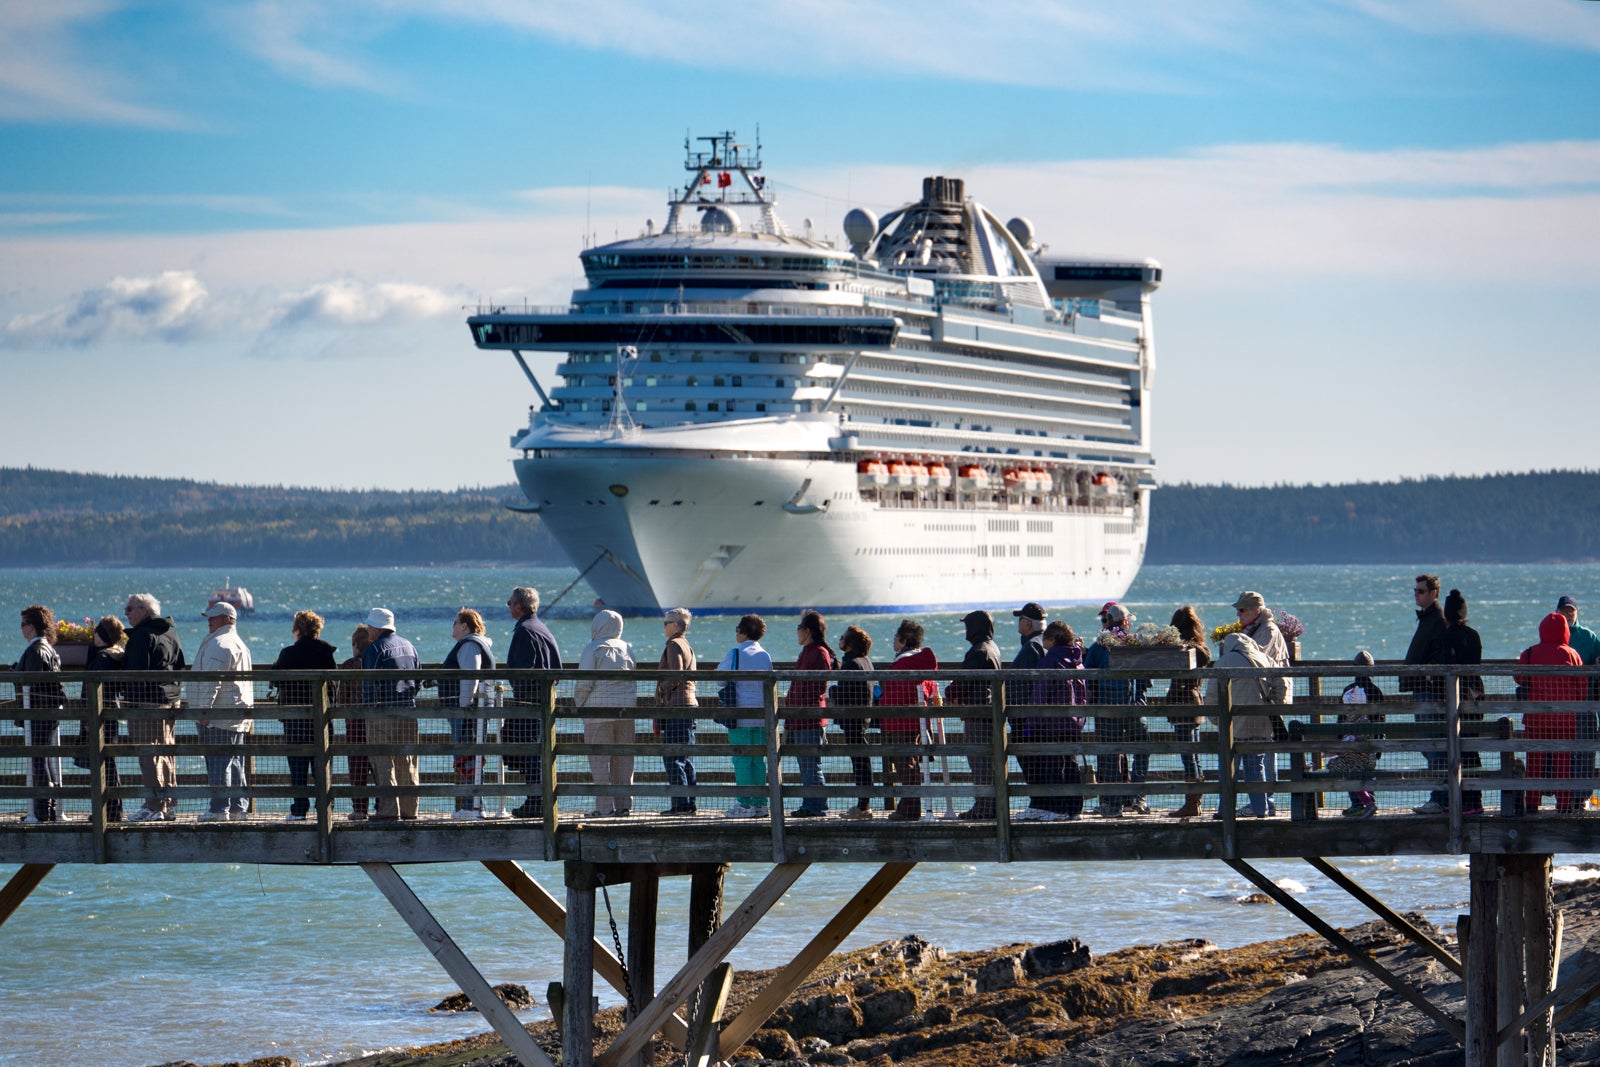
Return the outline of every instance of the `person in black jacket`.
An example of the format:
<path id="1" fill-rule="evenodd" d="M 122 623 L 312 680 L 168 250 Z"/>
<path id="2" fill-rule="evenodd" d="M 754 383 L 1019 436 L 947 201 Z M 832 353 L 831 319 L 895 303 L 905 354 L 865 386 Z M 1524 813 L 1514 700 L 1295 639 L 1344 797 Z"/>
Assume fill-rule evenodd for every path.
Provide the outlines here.
<path id="1" fill-rule="evenodd" d="M 130 625 L 123 666 L 126 671 L 169 672 L 187 670 L 187 663 L 172 618 L 160 616 L 160 601 L 147 592 L 129 596 L 124 611 Z M 176 762 L 173 755 L 140 755 L 138 759 L 142 784 L 147 794 L 142 806 L 127 817 L 129 821 L 171 821 L 175 818 L 173 798 L 166 792 L 176 785 Z M 177 709 L 181 693 L 177 679 L 158 682 L 134 682 L 128 684 L 129 710 Z M 174 745 L 174 717 L 129 717 L 129 741 L 135 745 Z"/>
<path id="2" fill-rule="evenodd" d="M 951 683 L 946 692 L 946 703 L 981 709 L 980 713 L 962 719 L 965 744 L 989 747 L 993 740 L 993 720 L 989 710 L 992 695 L 990 681 L 962 679 Z M 960 666 L 960 670 L 999 671 L 1002 667 L 1000 653 L 994 641 L 994 620 L 988 611 L 974 610 L 962 619 L 969 647 Z M 981 795 L 987 787 L 992 789 L 994 764 L 992 754 L 967 756 L 975 797 L 973 806 L 957 817 L 964 820 L 991 820 L 997 818 L 994 797 Z M 1029 604 L 1024 610 L 1042 611 L 1037 604 Z"/>
<path id="3" fill-rule="evenodd" d="M 336 647 L 319 638 L 325 621 L 315 611 L 303 610 L 294 615 L 292 625 L 293 644 L 282 649 L 271 670 L 335 670 L 338 664 Z M 314 683 L 303 681 L 284 681 L 277 684 L 279 709 L 305 709 L 312 705 Z M 282 723 L 285 744 L 308 745 L 313 742 L 313 721 L 309 718 L 283 718 Z M 287 759 L 291 787 L 303 790 L 308 788 L 312 757 L 290 755 Z M 302 821 L 307 819 L 310 808 L 310 797 L 302 795 L 292 798 L 286 821 Z"/>
<path id="4" fill-rule="evenodd" d="M 511 594 L 506 605 L 515 623 L 505 664 L 507 668 L 557 670 L 562 667 L 560 651 L 552 634 L 538 617 L 539 593 L 530 587 L 516 587 Z M 538 755 L 504 756 L 505 766 L 522 774 L 530 792 L 526 801 L 511 812 L 517 818 L 542 818 L 542 766 Z M 513 704 L 542 710 L 548 693 L 548 682 L 514 678 L 511 684 Z M 541 719 L 535 718 L 507 718 L 504 723 L 504 740 L 509 743 L 536 744 L 541 741 Z"/>
<path id="5" fill-rule="evenodd" d="M 20 704 L 27 714 L 17 725 L 26 726 L 28 747 L 60 746 L 60 710 L 65 702 L 65 694 L 58 680 L 16 686 Z M 31 605 L 20 610 L 22 638 L 28 642 L 13 669 L 19 672 L 59 673 L 61 662 L 54 648 L 56 633 L 55 619 L 50 609 L 41 605 Z M 61 757 L 30 757 L 31 785 L 57 791 L 62 785 Z M 23 821 L 30 823 L 59 822 L 61 815 L 56 797 L 51 794 L 32 797 L 32 811 Z"/>
<path id="6" fill-rule="evenodd" d="M 1467 603 L 1459 590 L 1453 588 L 1446 597 L 1443 614 L 1447 625 L 1442 641 L 1440 663 L 1475 665 L 1482 663 L 1482 644 L 1480 635 L 1467 621 Z M 1484 696 L 1485 690 L 1481 675 L 1459 675 L 1460 720 L 1465 721 L 1482 721 L 1482 712 L 1468 709 Z M 1483 814 L 1482 791 L 1462 788 L 1462 814 L 1468 816 Z M 1481 753 L 1474 751 L 1464 751 L 1461 755 L 1463 778 L 1482 767 Z"/>
<path id="7" fill-rule="evenodd" d="M 117 617 L 108 615 L 101 618 L 94 628 L 94 646 L 85 666 L 86 672 L 123 671 L 126 646 L 125 628 Z M 121 683 L 105 682 L 102 686 L 102 709 L 121 709 L 126 703 L 125 686 Z M 122 785 L 116 759 L 108 754 L 103 761 L 105 788 L 114 789 Z M 119 717 L 113 713 L 105 717 L 102 728 L 102 741 L 106 744 L 118 743 Z M 124 813 L 123 800 L 118 797 L 108 797 L 105 802 L 107 822 L 122 822 Z M 89 759 L 86 755 L 79 766 L 90 768 Z M 83 742 L 86 746 L 89 740 L 84 736 Z"/>
<path id="8" fill-rule="evenodd" d="M 1442 662 L 1446 622 L 1439 601 L 1440 582 L 1435 574 L 1418 574 L 1413 591 L 1416 608 L 1417 626 L 1404 660 L 1406 664 L 1436 664 Z M 1442 678 L 1420 673 L 1406 673 L 1397 678 L 1398 691 L 1411 693 L 1414 703 L 1414 720 L 1418 722 L 1443 722 L 1444 718 Z M 1439 814 L 1445 811 L 1448 795 L 1444 790 L 1434 789 L 1427 801 L 1412 808 L 1416 814 Z M 1448 767 L 1447 753 L 1441 751 L 1423 752 L 1430 773 L 1443 775 Z"/>
<path id="9" fill-rule="evenodd" d="M 831 688 L 830 701 L 846 745 L 865 745 L 869 712 L 852 715 L 844 713 L 843 708 L 870 708 L 874 702 L 872 683 L 865 679 L 853 680 L 842 678 Z M 870 672 L 875 668 L 869 657 L 872 641 L 871 636 L 857 626 L 849 626 L 841 637 L 839 670 L 847 672 Z M 870 790 L 873 786 L 871 757 L 854 755 L 850 759 L 853 783 L 858 789 Z M 871 819 L 871 799 L 869 793 L 860 793 L 855 808 L 846 809 L 840 817 L 847 820 Z M 891 808 L 893 803 L 885 799 L 885 808 Z"/>

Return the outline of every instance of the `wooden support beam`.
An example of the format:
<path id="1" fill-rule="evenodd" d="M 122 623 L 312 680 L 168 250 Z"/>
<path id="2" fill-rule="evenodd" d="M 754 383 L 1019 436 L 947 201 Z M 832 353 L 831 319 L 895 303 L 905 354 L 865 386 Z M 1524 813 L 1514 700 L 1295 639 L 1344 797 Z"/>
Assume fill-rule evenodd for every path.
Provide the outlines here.
<path id="1" fill-rule="evenodd" d="M 777 1009 L 914 868 L 915 863 L 899 862 L 884 865 L 839 911 L 800 952 L 723 1030 L 718 1043 L 719 1059 L 726 1060 L 768 1020 Z"/>
<path id="2" fill-rule="evenodd" d="M 1549 978 L 1555 966 L 1553 950 L 1553 907 L 1549 880 L 1551 857 L 1545 854 L 1513 856 L 1523 885 L 1522 903 L 1526 957 L 1525 969 L 1527 998 L 1530 1002 L 1541 998 L 1549 991 Z M 1527 1054 L 1530 1064 L 1553 1066 L 1553 1028 L 1547 1011 L 1535 1019 L 1527 1029 Z"/>
<path id="3" fill-rule="evenodd" d="M 1496 991 L 1497 975 L 1499 870 L 1494 856 L 1475 852 L 1470 858 L 1470 905 L 1462 951 L 1466 959 L 1466 1016 L 1465 1067 L 1495 1067 L 1499 1040 L 1496 1030 L 1497 995 Z"/>
<path id="4" fill-rule="evenodd" d="M 107 758 L 104 746 L 104 684 L 97 681 L 85 681 L 82 687 L 86 716 L 81 727 L 87 735 L 89 754 L 90 800 L 90 821 L 94 862 L 99 865 L 107 862 L 105 834 L 107 825 L 105 763 Z"/>
<path id="5" fill-rule="evenodd" d="M 670 1011 L 687 999 L 693 991 L 769 911 L 807 868 L 808 863 L 777 864 L 705 944 L 664 987 L 654 1002 L 640 1013 L 640 1017 L 627 1027 L 595 1062 L 596 1067 L 620 1067 L 650 1036 Z"/>
<path id="6" fill-rule="evenodd" d="M 1219 695 L 1218 738 L 1219 748 L 1218 757 L 1219 811 L 1222 830 L 1222 857 L 1230 861 L 1238 857 L 1237 840 L 1237 800 L 1233 761 L 1234 745 L 1234 728 L 1232 691 L 1233 679 L 1224 677 Z"/>
<path id="7" fill-rule="evenodd" d="M 468 958 L 453 941 L 391 865 L 384 863 L 362 863 L 361 867 L 398 913 L 411 927 L 427 949 L 451 976 L 524 1067 L 556 1067 Z"/>
<path id="8" fill-rule="evenodd" d="M 1500 879 L 1497 935 L 1500 940 L 1497 967 L 1497 1019 L 1510 1020 L 1518 1017 L 1527 1001 L 1524 982 L 1523 913 L 1522 905 L 1523 883 L 1511 867 L 1516 856 L 1498 856 Z M 1522 1035 L 1520 1031 L 1510 1039 L 1502 1038 L 1496 1053 L 1496 1067 L 1526 1067 L 1522 1049 Z"/>
<path id="9" fill-rule="evenodd" d="M 634 1002 L 627 1011 L 626 1020 L 631 1023 L 639 1010 L 648 1005 L 654 996 L 659 878 L 649 865 L 639 865 L 633 873 L 629 890 L 628 919 L 627 966 Z M 651 1059 L 647 1045 L 636 1052 L 630 1062 L 630 1067 L 649 1067 Z"/>
<path id="10" fill-rule="evenodd" d="M 1249 864 L 1238 859 L 1224 858 L 1224 862 L 1255 884 L 1265 893 L 1350 957 L 1354 963 L 1371 974 L 1415 1006 L 1459 1042 L 1465 1042 L 1465 1033 L 1462 1023 L 1446 1014 L 1348 939 L 1341 933 L 1301 904 Z"/>
<path id="11" fill-rule="evenodd" d="M 1318 857 L 1304 857 L 1309 864 L 1383 919 L 1391 926 L 1459 977 L 1464 975 L 1463 962 L 1448 950 L 1371 894 L 1338 868 Z"/>
<path id="12" fill-rule="evenodd" d="M 552 931 L 564 937 L 566 932 L 566 909 L 515 861 L 483 861 L 485 866 Z M 622 964 L 608 947 L 594 938 L 592 949 L 595 973 L 620 994 L 625 990 Z M 683 1017 L 672 1015 L 662 1024 L 662 1032 L 677 1050 L 684 1048 L 689 1028 Z"/>
<path id="13" fill-rule="evenodd" d="M 596 917 L 595 888 L 585 863 L 569 862 L 564 865 L 567 895 L 563 979 L 566 1000 L 562 1029 L 562 1067 L 590 1067 L 593 1061 L 593 979 L 596 959 L 594 934 Z"/>
<path id="14" fill-rule="evenodd" d="M 769 679 L 762 682 L 765 726 L 765 757 L 767 768 L 768 797 L 771 820 L 772 862 L 779 864 L 786 861 L 784 796 L 782 790 L 782 770 L 779 755 L 779 729 L 777 717 L 777 682 Z"/>
<path id="15" fill-rule="evenodd" d="M 1009 761 L 1004 684 L 996 681 L 991 684 L 991 748 L 993 797 L 996 825 L 998 859 L 1002 862 L 1011 862 L 1013 858 L 1009 784 Z M 975 797 L 974 804 L 980 804 L 982 798 Z"/>
<path id="16" fill-rule="evenodd" d="M 688 1051 L 687 1062 L 690 1067 L 711 1067 L 715 1055 L 719 1055 L 717 1041 L 717 1026 L 731 989 L 732 977 L 732 966 L 725 962 L 716 967 L 707 982 L 708 993 L 701 1013 L 695 1018 Z"/>
<path id="17" fill-rule="evenodd" d="M 0 926 L 10 917 L 53 868 L 54 864 L 23 864 L 0 890 Z"/>

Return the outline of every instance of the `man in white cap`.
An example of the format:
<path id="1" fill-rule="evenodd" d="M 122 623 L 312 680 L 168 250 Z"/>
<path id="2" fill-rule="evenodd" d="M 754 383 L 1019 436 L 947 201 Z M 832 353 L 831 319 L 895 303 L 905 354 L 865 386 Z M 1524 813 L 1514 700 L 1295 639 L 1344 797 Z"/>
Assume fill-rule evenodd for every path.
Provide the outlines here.
<path id="1" fill-rule="evenodd" d="M 362 656 L 361 669 L 416 671 L 420 664 L 414 645 L 394 632 L 394 613 L 376 606 L 368 614 L 365 624 L 372 640 Z M 417 719 L 404 713 L 376 714 L 368 712 L 367 742 L 376 745 L 416 745 L 418 738 Z M 370 708 L 414 709 L 419 684 L 415 676 L 394 682 L 380 681 L 362 681 L 362 704 Z M 418 784 L 417 755 L 374 755 L 369 756 L 375 785 L 413 788 Z M 414 793 L 406 796 L 378 796 L 373 821 L 393 821 L 397 818 L 410 820 L 417 818 L 418 800 Z"/>
<path id="2" fill-rule="evenodd" d="M 208 786 L 238 791 L 211 796 L 207 811 L 200 816 L 201 821 L 244 821 L 248 815 L 243 789 L 247 788 L 244 747 L 254 724 L 249 712 L 253 705 L 253 685 L 247 680 L 190 681 L 186 685 L 189 707 L 199 713 L 197 720 L 200 742 L 205 745 L 228 745 L 237 751 L 223 756 L 205 755 Z M 251 653 L 236 630 L 237 612 L 232 604 L 218 601 L 203 613 L 210 631 L 195 654 L 190 671 L 223 672 L 249 672 L 253 668 Z"/>

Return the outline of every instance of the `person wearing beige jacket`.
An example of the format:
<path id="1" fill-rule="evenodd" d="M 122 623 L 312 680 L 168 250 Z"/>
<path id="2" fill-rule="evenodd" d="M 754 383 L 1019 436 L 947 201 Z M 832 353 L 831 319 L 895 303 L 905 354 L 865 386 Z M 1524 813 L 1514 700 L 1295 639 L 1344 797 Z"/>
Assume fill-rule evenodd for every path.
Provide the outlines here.
<path id="1" fill-rule="evenodd" d="M 674 608 L 664 613 L 663 624 L 666 641 L 658 667 L 664 672 L 685 672 L 692 674 L 697 668 L 697 657 L 686 636 L 692 617 L 686 608 Z M 657 682 L 656 699 L 659 707 L 694 708 L 698 706 L 696 683 L 690 678 L 663 679 Z M 671 717 L 654 720 L 661 744 L 674 746 L 693 745 L 695 741 L 695 718 Z M 669 785 L 691 789 L 698 783 L 692 757 L 686 753 L 661 757 Z M 668 815 L 694 815 L 698 813 L 694 795 L 676 795 L 670 798 Z"/>
<path id="2" fill-rule="evenodd" d="M 201 744 L 236 746 L 237 753 L 204 756 L 209 786 L 239 790 L 210 797 L 208 811 L 199 816 L 202 821 L 243 821 L 249 816 L 243 791 L 246 787 L 244 747 L 254 724 L 250 712 L 254 704 L 253 685 L 247 680 L 205 680 L 186 683 L 188 707 L 196 712 Z M 190 669 L 197 672 L 249 672 L 253 667 L 250 651 L 236 631 L 237 613 L 232 605 L 218 602 L 204 613 L 210 632 L 194 656 Z"/>

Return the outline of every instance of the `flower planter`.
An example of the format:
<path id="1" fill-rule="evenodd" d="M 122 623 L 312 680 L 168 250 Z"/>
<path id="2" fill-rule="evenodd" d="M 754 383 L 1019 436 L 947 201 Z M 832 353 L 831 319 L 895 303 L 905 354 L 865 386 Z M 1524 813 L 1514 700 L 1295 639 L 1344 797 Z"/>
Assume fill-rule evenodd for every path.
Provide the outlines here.
<path id="1" fill-rule="evenodd" d="M 1111 668 L 1133 670 L 1190 670 L 1195 668 L 1195 651 L 1191 648 L 1180 646 L 1112 646 L 1107 646 Z"/>
<path id="2" fill-rule="evenodd" d="M 62 667 L 67 668 L 81 669 L 85 667 L 92 650 L 92 645 L 81 643 L 62 643 L 54 646 Z"/>

